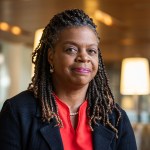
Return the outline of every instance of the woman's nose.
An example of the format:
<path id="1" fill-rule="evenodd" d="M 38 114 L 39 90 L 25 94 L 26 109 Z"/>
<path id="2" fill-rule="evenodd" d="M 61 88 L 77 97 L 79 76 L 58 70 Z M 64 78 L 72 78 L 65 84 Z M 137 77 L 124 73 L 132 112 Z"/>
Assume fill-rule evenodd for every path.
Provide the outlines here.
<path id="1" fill-rule="evenodd" d="M 90 62 L 90 58 L 86 51 L 82 51 L 78 53 L 76 59 L 75 58 L 76 62 Z"/>

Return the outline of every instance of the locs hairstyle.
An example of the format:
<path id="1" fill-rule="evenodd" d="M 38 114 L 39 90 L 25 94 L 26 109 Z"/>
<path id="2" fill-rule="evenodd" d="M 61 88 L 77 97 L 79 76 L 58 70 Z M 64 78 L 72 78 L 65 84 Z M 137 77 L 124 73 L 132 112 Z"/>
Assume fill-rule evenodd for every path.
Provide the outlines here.
<path id="1" fill-rule="evenodd" d="M 77 9 L 73 9 L 71 10 L 67 10 L 61 13 L 55 15 L 50 21 L 43 31 L 43 33 L 39 44 L 33 53 L 32 57 L 32 61 L 35 65 L 32 81 L 29 85 L 28 89 L 34 92 L 35 98 L 36 96 L 41 107 L 42 115 L 42 120 L 49 122 L 53 118 L 55 118 L 57 122 L 57 125 L 61 127 L 63 124 L 58 114 L 57 104 L 56 103 L 55 98 L 53 94 L 53 86 L 52 79 L 51 75 L 49 71 L 50 69 L 50 65 L 47 58 L 48 56 L 48 48 L 53 49 L 58 38 L 60 31 L 67 28 L 73 27 L 77 27 L 86 26 L 93 30 L 99 40 L 98 34 L 96 30 L 96 26 L 91 18 L 81 10 Z M 121 117 L 121 114 L 119 110 L 114 101 L 114 98 L 109 86 L 108 81 L 106 74 L 105 69 L 100 50 L 99 51 L 99 64 L 98 71 L 94 79 L 90 82 L 89 87 L 87 93 L 88 104 L 87 115 L 89 118 L 89 125 L 92 131 L 94 129 L 93 126 L 101 122 L 105 126 L 111 129 L 115 132 L 117 137 L 118 133 L 117 126 Z M 117 119 L 115 124 L 111 123 L 109 118 L 113 109 L 116 113 Z"/>

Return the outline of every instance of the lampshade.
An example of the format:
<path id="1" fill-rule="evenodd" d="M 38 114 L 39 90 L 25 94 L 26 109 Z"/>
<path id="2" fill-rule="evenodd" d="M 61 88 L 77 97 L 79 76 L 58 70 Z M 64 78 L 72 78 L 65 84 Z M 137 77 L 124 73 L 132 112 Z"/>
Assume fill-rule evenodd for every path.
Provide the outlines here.
<path id="1" fill-rule="evenodd" d="M 34 40 L 34 45 L 33 49 L 35 49 L 38 45 L 43 32 L 43 28 L 41 29 L 36 30 Z"/>
<path id="2" fill-rule="evenodd" d="M 122 61 L 121 76 L 121 81 L 120 90 L 121 94 L 126 95 L 146 95 L 150 93 L 150 87 L 149 70 L 149 63 L 147 59 L 145 58 L 136 57 L 134 58 L 126 58 Z"/>

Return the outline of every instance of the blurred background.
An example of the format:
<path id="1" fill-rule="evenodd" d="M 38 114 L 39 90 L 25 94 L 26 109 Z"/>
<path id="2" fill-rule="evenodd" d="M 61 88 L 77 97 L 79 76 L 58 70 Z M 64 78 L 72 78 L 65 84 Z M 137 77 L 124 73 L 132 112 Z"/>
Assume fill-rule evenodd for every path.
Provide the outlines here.
<path id="1" fill-rule="evenodd" d="M 94 21 L 97 25 L 100 38 L 100 49 L 101 49 L 109 80 L 110 85 L 117 103 L 119 103 L 126 112 L 133 126 L 139 150 L 148 150 L 150 146 L 150 78 L 149 70 L 150 52 L 150 0 L 76 0 L 0 0 L 0 109 L 1 109 L 3 102 L 7 99 L 26 89 L 31 80 L 32 68 L 31 57 L 36 38 L 35 34 L 37 30 L 45 27 L 53 15 L 66 9 L 77 8 L 82 9 L 94 19 Z"/>

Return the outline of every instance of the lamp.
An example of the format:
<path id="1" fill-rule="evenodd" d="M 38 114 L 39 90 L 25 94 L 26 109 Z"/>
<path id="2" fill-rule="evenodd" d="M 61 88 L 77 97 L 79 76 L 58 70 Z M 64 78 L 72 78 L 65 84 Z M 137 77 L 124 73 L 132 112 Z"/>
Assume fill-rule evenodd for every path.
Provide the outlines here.
<path id="1" fill-rule="evenodd" d="M 150 93 L 150 87 L 149 70 L 149 63 L 147 59 L 145 58 L 138 57 L 135 57 L 131 58 L 125 58 L 122 62 L 121 74 L 121 78 L 120 91 L 122 95 L 133 95 L 138 99 L 137 95 L 146 95 Z M 140 102 L 137 102 L 137 118 L 140 123 L 141 118 L 140 117 Z"/>

